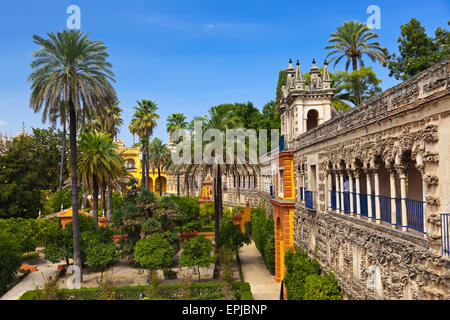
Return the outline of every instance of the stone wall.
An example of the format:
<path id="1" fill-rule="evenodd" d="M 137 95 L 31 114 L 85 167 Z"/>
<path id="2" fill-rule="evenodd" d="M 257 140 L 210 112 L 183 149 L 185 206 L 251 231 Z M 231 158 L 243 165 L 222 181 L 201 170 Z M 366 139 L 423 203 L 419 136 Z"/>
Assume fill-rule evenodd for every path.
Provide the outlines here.
<path id="1" fill-rule="evenodd" d="M 317 213 L 307 210 L 303 205 L 297 205 L 294 220 L 294 237 L 296 246 L 306 249 L 311 257 L 316 257 L 323 269 L 333 271 L 337 278 L 346 299 L 449 299 L 450 271 L 450 262 L 427 250 L 424 239 L 413 235 L 407 234 L 355 218 L 338 215 L 331 213 Z"/>
<path id="2" fill-rule="evenodd" d="M 380 95 L 330 121 L 326 122 L 290 141 L 289 146 L 294 152 L 294 162 L 296 189 L 296 207 L 294 219 L 294 243 L 316 257 L 325 270 L 333 270 L 347 299 L 450 299 L 450 262 L 440 256 L 440 227 L 439 214 L 449 210 L 450 181 L 448 175 L 450 164 L 448 157 L 450 151 L 448 138 L 441 138 L 448 129 L 450 110 L 450 63 L 447 59 L 407 81 L 389 89 Z M 378 173 L 380 168 L 404 180 L 405 172 L 412 166 L 420 173 L 423 186 L 409 184 L 409 189 L 422 188 L 425 205 L 425 235 L 407 231 L 369 219 L 358 218 L 354 215 L 329 211 L 330 174 L 345 175 L 354 179 L 363 173 L 369 178 Z M 317 178 L 318 205 L 317 210 L 308 210 L 298 196 L 299 181 L 304 181 L 303 187 L 307 188 Z M 312 179 L 311 166 L 316 176 Z"/>

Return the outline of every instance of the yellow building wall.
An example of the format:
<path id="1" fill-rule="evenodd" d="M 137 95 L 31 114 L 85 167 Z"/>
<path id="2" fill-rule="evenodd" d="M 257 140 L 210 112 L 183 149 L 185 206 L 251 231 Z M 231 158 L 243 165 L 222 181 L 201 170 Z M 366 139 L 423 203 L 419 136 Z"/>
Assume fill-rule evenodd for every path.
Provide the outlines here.
<path id="1" fill-rule="evenodd" d="M 128 160 L 133 160 L 136 167 L 127 169 L 128 172 L 135 178 L 141 182 L 142 175 L 142 171 L 141 162 L 140 152 L 138 148 L 128 148 L 121 151 L 122 156 L 124 159 L 126 165 Z M 158 173 L 158 169 L 149 169 L 149 191 L 159 192 L 159 188 L 157 188 Z M 165 170 L 161 170 L 162 192 L 166 192 L 167 186 L 167 175 Z M 151 168 L 151 162 L 150 165 Z"/>

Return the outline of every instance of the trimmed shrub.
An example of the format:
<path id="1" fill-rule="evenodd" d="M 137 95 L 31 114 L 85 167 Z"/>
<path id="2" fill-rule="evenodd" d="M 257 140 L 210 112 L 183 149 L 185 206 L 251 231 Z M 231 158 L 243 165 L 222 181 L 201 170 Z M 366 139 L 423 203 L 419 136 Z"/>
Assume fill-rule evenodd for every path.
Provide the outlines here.
<path id="1" fill-rule="evenodd" d="M 273 275 L 275 274 L 275 236 L 274 234 L 267 236 L 266 243 L 264 249 L 265 254 L 264 256 L 264 260 L 267 267 L 270 273 Z"/>
<path id="2" fill-rule="evenodd" d="M 251 234 L 254 241 L 256 247 L 263 257 L 267 267 L 271 274 L 274 274 L 275 270 L 275 262 L 274 227 L 274 222 L 271 216 L 267 217 L 265 209 L 261 207 L 253 209 L 251 213 Z"/>
<path id="3" fill-rule="evenodd" d="M 204 300 L 223 299 L 221 283 L 216 282 L 211 282 L 207 283 L 193 283 L 189 286 L 192 294 L 192 298 L 183 298 L 186 300 Z M 62 289 L 58 290 L 58 299 L 63 300 L 100 300 L 102 295 L 102 290 L 101 286 L 96 288 L 68 289 Z M 145 293 L 149 286 L 123 286 L 121 287 L 115 287 L 115 300 L 140 300 L 140 293 Z M 178 284 L 166 284 L 159 286 L 159 296 L 165 298 L 156 298 L 159 300 L 163 299 L 174 300 L 179 300 L 183 292 L 182 286 Z M 252 300 L 253 298 L 248 283 L 242 282 L 233 282 L 233 291 L 236 295 L 236 299 Z M 18 300 L 37 300 L 36 290 L 35 290 L 25 292 Z"/>
<path id="4" fill-rule="evenodd" d="M 321 271 L 319 263 L 315 259 L 311 260 L 308 257 L 307 253 L 297 247 L 295 252 L 291 249 L 288 250 L 285 255 L 285 259 L 286 273 L 284 279 L 287 291 L 287 298 L 290 300 L 342 300 L 342 295 L 337 282 L 333 274 L 329 272 L 325 275 L 320 275 Z"/>
<path id="5" fill-rule="evenodd" d="M 337 281 L 332 273 L 327 273 L 326 275 L 322 276 L 314 274 L 307 276 L 305 280 L 304 289 L 305 293 L 302 300 L 342 300 L 343 298 L 338 285 Z"/>

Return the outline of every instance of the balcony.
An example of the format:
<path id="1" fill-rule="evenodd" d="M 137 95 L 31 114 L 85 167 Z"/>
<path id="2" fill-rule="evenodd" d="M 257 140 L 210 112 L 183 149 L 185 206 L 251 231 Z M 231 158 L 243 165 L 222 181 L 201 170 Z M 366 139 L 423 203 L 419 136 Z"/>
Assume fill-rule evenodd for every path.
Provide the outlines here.
<path id="1" fill-rule="evenodd" d="M 379 220 L 390 225 L 410 229 L 422 233 L 426 233 L 424 230 L 424 202 L 407 198 L 393 198 L 386 196 L 372 194 L 368 195 L 345 191 L 344 192 L 334 191 L 329 191 L 330 195 L 330 199 L 329 210 L 344 213 L 350 213 L 369 218 L 369 203 L 370 201 L 371 218 L 375 220 Z M 404 202 L 406 209 L 406 225 L 403 225 L 402 220 L 403 207 L 401 202 Z M 377 219 L 376 215 L 377 201 L 379 204 L 379 218 Z M 395 207 L 395 215 L 393 208 L 393 204 Z M 359 202 L 359 212 L 358 209 L 358 200 Z M 396 220 L 393 221 L 394 215 Z"/>

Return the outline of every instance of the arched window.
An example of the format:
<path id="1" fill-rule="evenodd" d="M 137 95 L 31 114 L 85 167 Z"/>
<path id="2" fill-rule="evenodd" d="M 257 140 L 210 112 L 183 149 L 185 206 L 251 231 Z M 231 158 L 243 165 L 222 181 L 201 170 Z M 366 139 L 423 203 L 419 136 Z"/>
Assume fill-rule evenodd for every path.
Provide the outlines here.
<path id="1" fill-rule="evenodd" d="M 132 159 L 128 159 L 126 162 L 126 168 L 129 169 L 134 169 L 136 168 L 135 163 L 136 162 Z"/>
<path id="2" fill-rule="evenodd" d="M 319 115 L 317 110 L 311 109 L 313 110 L 308 111 L 307 116 L 307 131 L 316 127 L 317 127 Z"/>

